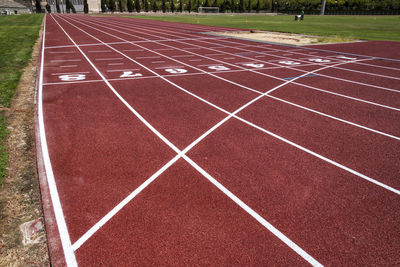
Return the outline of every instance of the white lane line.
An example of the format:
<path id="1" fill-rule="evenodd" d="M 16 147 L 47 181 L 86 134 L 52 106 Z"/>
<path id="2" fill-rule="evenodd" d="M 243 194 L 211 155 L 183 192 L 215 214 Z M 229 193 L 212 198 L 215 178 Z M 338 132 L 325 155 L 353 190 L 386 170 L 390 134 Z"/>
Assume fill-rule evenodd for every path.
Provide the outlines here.
<path id="1" fill-rule="evenodd" d="M 175 49 L 167 48 L 156 48 L 152 50 L 159 51 L 171 51 Z"/>
<path id="2" fill-rule="evenodd" d="M 137 59 L 153 59 L 160 58 L 160 56 L 146 56 L 142 57 L 134 57 Z"/>
<path id="3" fill-rule="evenodd" d="M 108 53 L 113 51 L 111 50 L 93 50 L 89 51 L 86 52 L 90 53 Z"/>
<path id="4" fill-rule="evenodd" d="M 150 63 L 155 64 L 165 63 L 165 61 L 154 61 Z"/>
<path id="5" fill-rule="evenodd" d="M 64 59 L 62 60 L 52 60 L 49 62 L 78 62 L 82 60 L 80 59 L 72 59 L 66 60 L 68 59 Z"/>
<path id="6" fill-rule="evenodd" d="M 58 67 L 62 68 L 67 68 L 76 67 L 79 65 L 65 65 L 61 66 Z"/>
<path id="7" fill-rule="evenodd" d="M 143 49 L 124 49 L 121 51 L 128 52 L 141 52 L 145 50 Z"/>
<path id="8" fill-rule="evenodd" d="M 225 54 L 215 53 L 211 53 L 209 54 L 205 54 L 205 56 L 220 56 Z"/>
<path id="9" fill-rule="evenodd" d="M 104 61 L 117 60 L 121 60 L 124 58 L 98 58 L 100 59 L 95 59 L 95 61 Z"/>
<path id="10" fill-rule="evenodd" d="M 56 54 L 68 54 L 77 53 L 74 51 L 50 51 L 47 53 Z"/>
<path id="11" fill-rule="evenodd" d="M 126 102 L 124 102 L 141 121 L 152 131 L 178 154 L 172 161 L 164 170 L 174 163 L 179 158 L 183 156 L 186 161 L 198 170 L 200 167 L 184 154 L 188 152 L 192 147 L 225 122 L 235 114 L 239 112 L 252 103 L 256 101 L 264 95 L 261 95 L 241 107 L 221 121 L 200 137 L 185 149 L 186 150 L 181 151 L 177 148 L 167 139 L 163 136 Z M 254 211 L 250 209 L 251 211 L 250 215 L 257 218 L 261 221 L 263 226 L 264 226 L 288 246 L 311 264 L 314 266 L 323 266 L 306 252 L 299 247 L 293 242 L 270 224 L 258 214 Z M 236 202 L 240 200 L 240 207 L 245 208 L 245 211 L 249 212 L 248 206 L 225 188 L 223 191 L 229 197 Z M 88 235 L 85 234 L 85 240 L 79 239 L 74 246 L 75 251 L 79 246 L 99 229 L 96 225 Z M 83 55 L 95 69 L 110 88 L 112 88 L 111 84 L 107 80 L 91 62 L 89 58 L 88 59 L 81 49 L 82 56 Z M 211 181 L 216 181 L 209 174 L 205 177 Z M 118 208 L 120 209 L 130 201 L 126 201 Z M 180 87 L 166 79 L 163 80 L 178 87 Z M 281 84 L 275 88 L 267 92 L 268 93 L 282 86 Z M 109 213 L 108 220 L 115 215 Z M 94 38 L 93 36 L 81 29 L 81 31 Z M 102 221 L 103 226 L 107 221 L 106 219 Z M 122 97 L 118 95 L 121 101 L 125 101 Z M 158 74 L 150 69 L 148 70 L 157 75 Z M 66 22 L 75 27 L 76 26 L 65 20 Z M 116 91 L 112 91 L 116 94 L 118 94 Z M 157 173 L 162 173 L 162 171 L 158 171 Z M 153 180 L 160 175 L 158 174 Z M 71 39 L 72 43 L 74 41 L 67 35 Z M 287 81 L 289 84 L 291 81 Z M 220 185 L 218 188 L 222 188 Z M 151 182 L 150 180 L 147 185 Z"/>
<path id="12" fill-rule="evenodd" d="M 110 66 L 123 65 L 126 63 L 109 63 L 106 65 Z"/>
<path id="13" fill-rule="evenodd" d="M 193 57 L 193 55 L 175 55 L 170 57 L 175 58 L 180 58 L 189 57 Z"/>
<path id="14" fill-rule="evenodd" d="M 68 267 L 73 267 L 78 266 L 72 246 L 68 230 L 66 224 L 61 204 L 49 155 L 44 121 L 43 110 L 43 80 L 44 58 L 45 52 L 44 54 L 46 32 L 47 16 L 46 14 L 44 20 L 43 33 L 42 46 L 41 57 L 40 70 L 38 94 L 38 120 L 40 136 L 40 140 L 43 159 L 51 200 L 58 229 L 66 263 Z"/>
<path id="15" fill-rule="evenodd" d="M 55 75 L 65 75 L 72 74 L 76 74 L 91 73 L 89 72 L 63 72 L 61 73 L 54 73 L 50 74 L 54 76 Z"/>

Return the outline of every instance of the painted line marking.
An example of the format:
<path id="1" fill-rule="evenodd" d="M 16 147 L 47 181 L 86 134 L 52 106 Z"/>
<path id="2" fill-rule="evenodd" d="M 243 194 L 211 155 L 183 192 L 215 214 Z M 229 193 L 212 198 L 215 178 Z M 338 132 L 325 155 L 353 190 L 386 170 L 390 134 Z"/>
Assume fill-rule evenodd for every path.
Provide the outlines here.
<path id="1" fill-rule="evenodd" d="M 56 54 L 69 54 L 76 53 L 76 51 L 50 51 L 47 53 Z"/>
<path id="2" fill-rule="evenodd" d="M 101 58 L 99 59 L 95 59 L 95 61 L 102 61 L 117 60 L 121 60 L 124 58 Z"/>
<path id="3" fill-rule="evenodd" d="M 175 55 L 170 57 L 175 58 L 180 58 L 189 57 L 193 57 L 193 55 Z"/>
<path id="4" fill-rule="evenodd" d="M 311 74 L 313 75 L 299 76 L 291 77 L 283 78 L 281 79 L 289 80 L 298 78 L 311 77 L 316 76 L 320 76 L 317 74 Z"/>
<path id="5" fill-rule="evenodd" d="M 150 63 L 157 64 L 164 63 L 167 61 L 154 61 Z"/>
<path id="6" fill-rule="evenodd" d="M 160 56 L 146 56 L 142 57 L 136 57 L 136 59 L 151 59 L 160 58 Z"/>
<path id="7" fill-rule="evenodd" d="M 119 65 L 123 65 L 126 63 L 108 63 L 107 65 L 110 66 Z"/>
<path id="8" fill-rule="evenodd" d="M 93 50 L 89 51 L 86 52 L 90 53 L 105 53 L 112 52 L 112 50 Z"/>
<path id="9" fill-rule="evenodd" d="M 52 60 L 49 62 L 74 62 L 83 61 L 80 59 L 73 59 L 67 60 L 68 59 L 64 60 Z"/>
<path id="10" fill-rule="evenodd" d="M 128 52 L 140 52 L 145 50 L 143 49 L 125 49 L 121 51 Z"/>
<path id="11" fill-rule="evenodd" d="M 169 48 L 156 48 L 152 50 L 159 51 L 171 51 L 175 49 Z"/>
<path id="12" fill-rule="evenodd" d="M 62 66 L 58 66 L 61 68 L 65 68 L 76 67 L 79 65 L 66 65 Z"/>
<path id="13" fill-rule="evenodd" d="M 225 54 L 216 53 L 213 53 L 211 54 L 205 54 L 205 56 L 221 56 Z"/>
<path id="14" fill-rule="evenodd" d="M 76 74 L 91 73 L 89 72 L 65 72 L 63 73 L 53 73 L 50 75 L 63 75 Z"/>

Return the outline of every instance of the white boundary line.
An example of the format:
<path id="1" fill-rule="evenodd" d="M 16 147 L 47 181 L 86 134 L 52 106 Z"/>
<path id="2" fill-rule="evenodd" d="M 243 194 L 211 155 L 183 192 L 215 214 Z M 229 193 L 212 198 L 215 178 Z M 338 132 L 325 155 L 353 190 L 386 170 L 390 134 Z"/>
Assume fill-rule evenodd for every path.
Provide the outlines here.
<path id="1" fill-rule="evenodd" d="M 64 253 L 65 260 L 68 267 L 73 267 L 77 266 L 77 264 L 74 252 L 72 248 L 71 242 L 65 220 L 54 176 L 48 150 L 47 143 L 45 128 L 44 124 L 43 107 L 43 78 L 44 60 L 44 56 L 47 15 L 46 14 L 44 20 L 43 33 L 42 46 L 41 57 L 40 72 L 39 81 L 38 104 L 38 111 L 40 139 L 43 158 L 44 165 L 49 188 L 52 204 L 54 212 L 62 246 Z"/>

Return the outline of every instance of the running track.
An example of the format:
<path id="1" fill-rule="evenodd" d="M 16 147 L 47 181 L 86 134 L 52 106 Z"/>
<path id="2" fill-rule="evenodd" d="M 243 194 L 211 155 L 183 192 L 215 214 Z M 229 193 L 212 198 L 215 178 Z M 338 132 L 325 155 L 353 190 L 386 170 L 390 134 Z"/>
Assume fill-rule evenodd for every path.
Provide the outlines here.
<path id="1" fill-rule="evenodd" d="M 205 32 L 233 30 L 213 27 L 122 18 L 75 15 L 45 15 L 38 93 L 37 135 L 38 139 L 38 163 L 51 259 L 54 266 L 203 265 L 314 266 L 400 266 L 400 94 L 400 57 L 397 43 L 360 43 L 302 48 L 211 36 Z"/>

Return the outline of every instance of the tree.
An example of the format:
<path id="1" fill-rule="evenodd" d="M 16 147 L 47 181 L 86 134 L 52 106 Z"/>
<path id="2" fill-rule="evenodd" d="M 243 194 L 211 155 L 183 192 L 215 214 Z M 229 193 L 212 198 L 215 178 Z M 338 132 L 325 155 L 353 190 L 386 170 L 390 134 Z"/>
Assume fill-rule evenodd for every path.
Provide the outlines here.
<path id="1" fill-rule="evenodd" d="M 206 0 L 204 4 L 204 7 L 209 7 L 209 2 L 210 1 Z"/>
<path id="2" fill-rule="evenodd" d="M 192 7 L 191 0 L 189 0 L 188 3 L 187 9 L 190 14 L 191 12 Z"/>
<path id="3" fill-rule="evenodd" d="M 179 12 L 182 13 L 183 11 L 183 5 L 182 0 L 180 0 L 179 5 Z"/>
<path id="4" fill-rule="evenodd" d="M 252 8 L 251 7 L 251 0 L 248 0 L 247 12 L 248 11 L 250 13 Z"/>
<path id="5" fill-rule="evenodd" d="M 36 0 L 35 2 L 36 12 L 38 13 L 42 13 L 43 12 L 42 8 L 40 4 L 40 0 Z"/>
<path id="6" fill-rule="evenodd" d="M 238 8 L 240 13 L 243 13 L 244 11 L 244 2 L 245 1 L 241 0 L 239 2 L 239 7 Z"/>
<path id="7" fill-rule="evenodd" d="M 89 11 L 88 4 L 87 0 L 84 0 L 84 12 L 86 15 Z"/>
<path id="8" fill-rule="evenodd" d="M 197 13 L 198 11 L 198 10 L 201 5 L 200 0 L 197 0 L 197 7 L 196 5 L 197 9 Z"/>
<path id="9" fill-rule="evenodd" d="M 165 13 L 166 11 L 166 0 L 162 0 L 162 12 Z"/>
<path id="10" fill-rule="evenodd" d="M 60 7 L 58 1 L 59 0 L 56 0 L 56 9 L 57 13 L 61 13 Z"/>
<path id="11" fill-rule="evenodd" d="M 105 0 L 101 0 L 101 10 L 102 12 L 106 12 L 106 5 Z"/>
<path id="12" fill-rule="evenodd" d="M 261 7 L 260 6 L 260 0 L 257 0 L 257 3 L 255 8 L 257 13 L 259 12 Z"/>
<path id="13" fill-rule="evenodd" d="M 214 0 L 213 5 L 212 3 L 212 7 L 218 7 L 218 2 L 217 4 L 218 0 Z"/>
<path id="14" fill-rule="evenodd" d="M 174 0 L 170 0 L 170 10 L 173 14 L 175 11 L 175 7 Z"/>
<path id="15" fill-rule="evenodd" d="M 47 5 L 45 7 L 48 13 L 51 13 L 51 7 L 47 2 Z"/>
<path id="16" fill-rule="evenodd" d="M 157 12 L 158 10 L 157 2 L 158 1 L 154 0 L 152 4 L 152 10 L 153 12 Z"/>
<path id="17" fill-rule="evenodd" d="M 109 10 L 113 13 L 116 9 L 115 0 L 110 0 L 109 3 Z"/>
<path id="18" fill-rule="evenodd" d="M 127 0 L 127 6 L 128 12 L 132 13 L 134 9 L 133 6 L 133 0 Z"/>
<path id="19" fill-rule="evenodd" d="M 148 12 L 149 10 L 148 0 L 145 0 L 144 2 L 144 6 L 145 12 Z"/>
<path id="20" fill-rule="evenodd" d="M 135 6 L 136 12 L 140 13 L 141 9 L 140 2 L 140 0 L 135 0 Z"/>
<path id="21" fill-rule="evenodd" d="M 236 10 L 235 1 L 233 0 L 231 0 L 231 11 L 233 14 Z"/>

